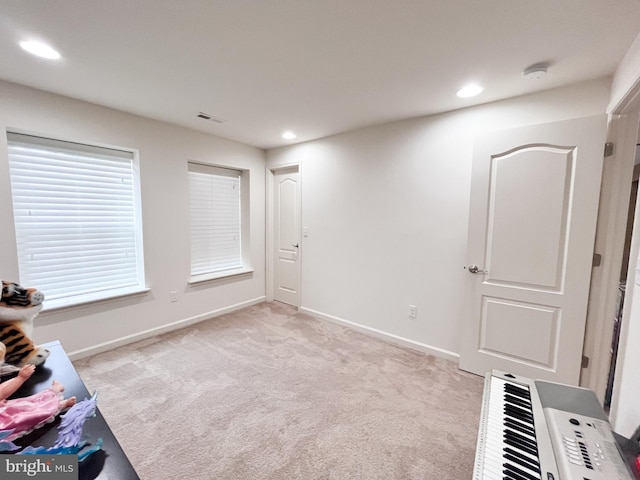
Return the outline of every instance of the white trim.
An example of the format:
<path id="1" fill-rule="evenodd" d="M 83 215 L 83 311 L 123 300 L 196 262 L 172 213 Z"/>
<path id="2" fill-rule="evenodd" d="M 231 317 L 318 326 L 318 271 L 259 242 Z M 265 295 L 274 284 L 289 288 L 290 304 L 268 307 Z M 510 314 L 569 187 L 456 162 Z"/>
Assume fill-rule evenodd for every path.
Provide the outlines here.
<path id="1" fill-rule="evenodd" d="M 626 230 L 626 215 L 629 204 L 629 191 L 630 181 L 629 164 L 632 169 L 637 138 L 638 112 L 640 108 L 640 35 L 638 35 L 618 66 L 612 81 L 610 99 L 607 111 L 610 115 L 608 141 L 614 141 L 614 158 L 605 159 L 605 166 L 615 160 L 619 164 L 612 166 L 608 175 L 603 175 L 603 181 L 596 239 L 596 248 L 601 244 L 604 264 L 601 272 L 593 271 L 584 353 L 593 356 L 590 368 L 583 372 L 580 384 L 593 390 L 602 402 L 607 384 L 613 322 L 615 312 L 619 273 L 621 265 L 621 252 Z M 618 363 L 615 378 L 619 378 L 624 365 L 620 353 L 625 347 L 624 334 L 630 320 L 630 302 L 634 286 L 634 273 L 631 267 L 637 259 L 637 233 L 634 229 L 631 250 L 629 272 L 622 320 Z M 619 381 L 615 381 L 611 402 L 610 418 L 614 427 L 619 408 Z M 624 225 L 620 217 L 625 217 Z"/>
<path id="2" fill-rule="evenodd" d="M 457 364 L 459 360 L 459 354 L 446 350 L 409 339 L 392 334 L 347 320 L 300 306 L 299 311 L 324 320 L 346 327 L 358 332 L 404 347 L 424 353 L 451 360 Z"/>
<path id="3" fill-rule="evenodd" d="M 629 204 L 628 186 L 633 175 L 629 172 L 628 163 L 632 164 L 638 136 L 638 122 L 640 106 L 640 35 L 638 35 L 618 66 L 613 78 L 607 111 L 610 115 L 609 134 L 608 141 L 614 141 L 614 157 L 604 162 L 617 161 L 617 176 L 614 167 L 610 176 L 603 178 L 596 244 L 601 240 L 604 246 L 603 259 L 613 264 L 613 270 L 600 272 L 593 276 L 585 343 L 585 353 L 593 355 L 591 368 L 584 372 L 580 384 L 594 390 L 601 400 L 607 383 L 612 332 L 621 260 L 618 256 L 626 227 L 626 215 Z M 618 356 L 609 417 L 614 428 L 619 431 L 617 420 L 620 407 L 620 381 L 625 365 L 626 333 L 631 321 L 637 322 L 631 316 L 631 300 L 635 286 L 635 270 L 638 248 L 638 209 L 636 209 L 621 327 Z M 611 222 L 608 232 L 601 229 L 600 222 Z M 621 219 L 615 221 L 616 217 L 624 217 L 624 227 Z"/>
<path id="4" fill-rule="evenodd" d="M 68 299 L 59 299 L 48 301 L 45 299 L 43 306 L 42 315 L 51 312 L 57 312 L 61 310 L 68 310 L 85 307 L 90 304 L 94 305 L 135 296 L 143 295 L 148 293 L 152 290 L 146 287 L 142 288 L 134 287 L 136 288 L 127 288 L 114 290 L 106 296 L 97 296 L 97 294 L 81 296 L 76 299 L 72 302 Z M 77 299 L 82 297 L 81 301 Z"/>
<path id="5" fill-rule="evenodd" d="M 188 318 L 177 321 L 163 326 L 150 329 L 96 345 L 68 353 L 68 356 L 72 361 L 87 357 L 107 351 L 141 340 L 173 331 L 228 313 L 261 303 L 265 301 L 265 296 L 257 298 Z"/>
<path id="6" fill-rule="evenodd" d="M 618 346 L 618 352 L 609 417 L 614 429 L 623 435 L 631 435 L 628 424 L 620 424 L 620 418 L 629 419 L 630 412 L 635 409 L 629 402 L 628 398 L 624 399 L 625 404 L 621 404 L 621 379 L 630 377 L 627 369 L 635 370 L 637 365 L 630 365 L 627 360 L 626 350 L 637 346 L 628 344 L 628 332 L 632 322 L 636 325 L 640 319 L 632 316 L 632 300 L 635 296 L 634 292 L 638 287 L 636 281 L 636 273 L 638 254 L 640 247 L 640 197 L 636 201 L 636 206 L 630 250 L 626 286 L 625 299 L 620 327 L 620 334 Z M 636 144 L 640 139 L 638 132 L 638 126 L 640 119 L 639 103 L 640 95 L 640 82 L 635 82 L 632 88 L 620 103 L 618 112 L 624 120 L 624 135 L 620 133 L 621 147 L 625 148 L 627 161 L 634 163 Z M 609 352 L 610 343 L 603 342 L 600 346 L 602 352 Z M 637 413 L 630 415 L 635 419 L 639 418 Z M 629 197 L 624 198 L 628 204 Z M 633 178 L 629 176 L 627 180 Z"/>
<path id="7" fill-rule="evenodd" d="M 274 298 L 273 286 L 274 282 L 273 274 L 274 270 L 273 239 L 273 195 L 275 175 L 273 170 L 266 166 L 266 179 L 265 200 L 266 220 L 265 259 L 266 298 L 267 302 L 272 302 Z"/>
<path id="8" fill-rule="evenodd" d="M 636 128 L 634 120 L 626 115 L 610 115 L 607 140 L 614 143 L 614 155 L 604 160 L 598 217 L 594 251 L 602 256 L 602 264 L 598 267 L 594 267 L 592 271 L 583 354 L 590 358 L 589 367 L 581 371 L 580 385 L 594 391 L 602 404 L 607 388 L 613 324 L 617 303 L 619 278 L 622 262 L 628 212 L 635 146 Z"/>
<path id="9" fill-rule="evenodd" d="M 219 271 L 212 273 L 197 275 L 190 277 L 188 284 L 193 285 L 205 282 L 221 279 L 242 275 L 248 274 L 252 274 L 254 272 L 253 268 L 242 267 L 242 268 L 226 270 Z"/>
<path id="10" fill-rule="evenodd" d="M 596 236 L 595 252 L 601 254 L 603 259 L 602 265 L 592 270 L 592 275 L 583 353 L 590 357 L 590 366 L 582 371 L 580 385 L 589 388 L 595 392 L 599 400 L 603 401 L 607 386 L 613 321 L 615 313 L 624 239 L 627 226 L 626 220 L 629 204 L 629 191 L 637 139 L 638 110 L 640 106 L 640 35 L 638 35 L 617 67 L 612 79 L 609 103 L 606 110 L 609 115 L 607 141 L 614 143 L 614 156 L 605 159 L 601 189 Z M 615 418 L 617 392 L 614 387 L 610 417 Z M 633 286 L 633 275 L 626 284 Z M 627 287 L 626 297 L 630 299 L 631 293 Z M 628 306 L 625 301 L 625 315 Z M 630 265 L 636 258 L 631 257 Z M 626 321 L 623 317 L 623 326 Z"/>

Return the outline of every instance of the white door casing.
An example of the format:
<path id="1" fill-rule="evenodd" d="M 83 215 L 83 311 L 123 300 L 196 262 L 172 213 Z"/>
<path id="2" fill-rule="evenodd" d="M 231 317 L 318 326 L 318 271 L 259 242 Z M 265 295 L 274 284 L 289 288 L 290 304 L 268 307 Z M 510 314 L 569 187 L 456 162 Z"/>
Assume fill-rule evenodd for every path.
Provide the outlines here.
<path id="1" fill-rule="evenodd" d="M 274 171 L 273 208 L 273 241 L 274 251 L 273 286 L 274 300 L 298 307 L 300 307 L 300 183 L 298 167 Z"/>
<path id="2" fill-rule="evenodd" d="M 577 385 L 579 380 L 599 197 L 606 123 L 604 115 L 506 130 L 485 134 L 474 145 L 468 245 L 467 326 L 461 338 L 460 368 L 482 375 L 495 368 L 521 375 Z M 480 273 L 470 273 L 469 265 L 477 265 Z"/>
<path id="3" fill-rule="evenodd" d="M 606 158 L 604 164 L 595 243 L 595 252 L 601 255 L 601 265 L 593 269 L 591 281 L 589 303 L 585 336 L 584 353 L 589 359 L 588 367 L 581 370 L 580 385 L 593 390 L 604 405 L 610 372 L 614 323 L 618 311 L 619 289 L 623 259 L 633 176 L 636 141 L 638 137 L 638 112 L 632 115 L 608 115 L 607 141 L 613 145 L 612 155 Z"/>

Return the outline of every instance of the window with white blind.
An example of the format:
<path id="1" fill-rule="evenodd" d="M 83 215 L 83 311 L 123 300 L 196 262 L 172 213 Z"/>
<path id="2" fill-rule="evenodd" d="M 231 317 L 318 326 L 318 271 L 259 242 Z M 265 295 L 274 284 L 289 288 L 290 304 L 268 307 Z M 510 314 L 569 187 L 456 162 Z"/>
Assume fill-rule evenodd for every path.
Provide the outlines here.
<path id="1" fill-rule="evenodd" d="M 191 266 L 192 281 L 206 280 L 249 271 L 245 257 L 247 229 L 245 220 L 248 215 L 243 215 L 248 203 L 245 199 L 246 176 L 248 172 L 189 162 L 188 168 L 190 200 Z"/>
<path id="2" fill-rule="evenodd" d="M 45 293 L 45 308 L 53 308 L 109 298 L 144 290 L 144 277 L 138 177 L 133 152 L 56 140 L 8 132 L 8 152 L 20 281 L 24 286 L 37 288 Z"/>

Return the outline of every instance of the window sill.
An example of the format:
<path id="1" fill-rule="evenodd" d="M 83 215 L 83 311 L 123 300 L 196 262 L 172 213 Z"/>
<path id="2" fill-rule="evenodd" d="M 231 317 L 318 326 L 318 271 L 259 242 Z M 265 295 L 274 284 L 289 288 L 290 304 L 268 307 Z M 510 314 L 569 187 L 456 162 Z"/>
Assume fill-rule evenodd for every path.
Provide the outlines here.
<path id="1" fill-rule="evenodd" d="M 188 282 L 191 285 L 197 284 L 205 282 L 228 278 L 238 276 L 249 274 L 253 273 L 255 271 L 251 268 L 237 268 L 239 269 L 227 270 L 208 274 L 196 275 L 191 277 Z"/>
<path id="2" fill-rule="evenodd" d="M 152 290 L 149 288 L 141 288 L 138 287 L 134 288 L 115 290 L 107 295 L 90 294 L 73 298 L 48 300 L 45 299 L 42 313 L 53 312 L 70 308 L 86 306 L 90 304 L 97 304 L 127 297 L 145 294 Z"/>

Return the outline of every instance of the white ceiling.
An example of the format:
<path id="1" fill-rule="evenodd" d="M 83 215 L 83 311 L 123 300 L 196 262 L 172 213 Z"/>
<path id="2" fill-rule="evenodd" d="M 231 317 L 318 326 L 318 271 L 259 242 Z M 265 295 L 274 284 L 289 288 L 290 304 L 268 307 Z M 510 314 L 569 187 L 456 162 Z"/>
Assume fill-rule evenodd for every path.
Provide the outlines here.
<path id="1" fill-rule="evenodd" d="M 436 113 L 611 75 L 640 30 L 640 0 L 631 0 L 95 0 L 0 0 L 0 78 L 222 136 L 264 149 L 317 138 L 373 124 Z M 62 61 L 52 62 L 30 56 L 21 50 L 17 41 L 34 38 L 47 41 L 63 54 Z M 520 77 L 523 69 L 536 62 L 549 62 L 549 73 L 543 80 L 525 81 Z M 481 82 L 486 90 L 478 97 L 463 100 L 455 96 L 456 89 L 471 81 Z M 195 118 L 202 111 L 226 120 L 222 125 Z M 280 134 L 288 128 L 299 134 L 295 141 L 281 139 Z"/>

